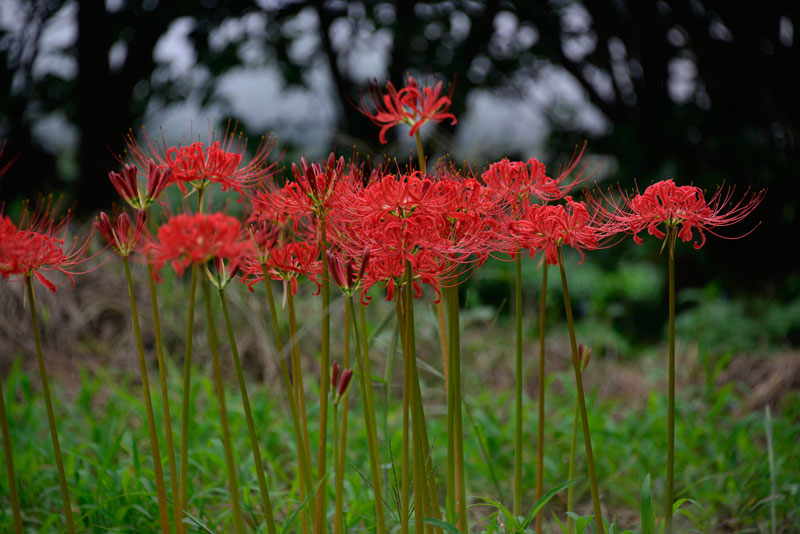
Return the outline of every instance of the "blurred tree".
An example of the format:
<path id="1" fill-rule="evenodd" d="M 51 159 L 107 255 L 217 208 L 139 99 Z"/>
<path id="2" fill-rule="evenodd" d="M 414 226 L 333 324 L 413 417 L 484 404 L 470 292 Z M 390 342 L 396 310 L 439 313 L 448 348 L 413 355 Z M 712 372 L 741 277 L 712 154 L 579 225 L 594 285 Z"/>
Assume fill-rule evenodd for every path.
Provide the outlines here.
<path id="1" fill-rule="evenodd" d="M 475 0 L 376 2 L 262 0 L 255 2 L 210 0 L 107 0 L 103 3 L 56 0 L 7 0 L 0 12 L 0 77 L 0 135 L 9 139 L 8 154 L 21 154 L 11 173 L 25 180 L 5 179 L 4 198 L 57 187 L 72 188 L 83 212 L 108 205 L 113 197 L 104 175 L 116 164 L 106 145 L 119 152 L 122 132 L 141 123 L 149 103 L 169 104 L 197 95 L 206 103 L 219 96 L 216 90 L 223 75 L 240 65 L 277 67 L 288 85 L 310 85 L 312 69 L 329 73 L 339 126 L 333 141 L 340 146 L 359 145 L 367 154 L 377 152 L 377 129 L 352 106 L 370 74 L 402 83 L 403 73 L 442 73 L 447 80 L 458 79 L 452 110 L 462 117 L 472 88 L 489 88 L 523 96 L 529 87 L 558 72 L 580 89 L 589 105 L 600 112 L 609 126 L 590 140 L 590 150 L 611 155 L 623 185 L 671 176 L 709 188 L 723 182 L 771 188 L 760 214 L 766 223 L 745 243 L 753 257 L 769 258 L 773 275 L 782 277 L 796 270 L 798 242 L 790 228 L 797 208 L 800 166 L 796 158 L 800 117 L 796 71 L 800 57 L 794 29 L 799 20 L 797 3 L 789 0 L 752 4 L 719 0 L 573 1 Z M 44 117 L 55 112 L 78 133 L 77 168 L 72 168 L 36 135 Z M 557 105 L 544 109 L 550 123 L 552 152 L 568 152 L 589 133 L 569 106 Z M 175 74 L 153 54 L 174 24 L 182 22 L 189 26 L 188 70 Z M 718 247 L 745 280 L 763 272 L 763 265 L 741 261 L 740 247 Z M 454 128 L 442 125 L 432 148 L 447 151 Z M 55 30 L 74 33 L 56 46 L 47 42 Z M 692 267 L 708 273 L 704 255 L 696 255 Z"/>

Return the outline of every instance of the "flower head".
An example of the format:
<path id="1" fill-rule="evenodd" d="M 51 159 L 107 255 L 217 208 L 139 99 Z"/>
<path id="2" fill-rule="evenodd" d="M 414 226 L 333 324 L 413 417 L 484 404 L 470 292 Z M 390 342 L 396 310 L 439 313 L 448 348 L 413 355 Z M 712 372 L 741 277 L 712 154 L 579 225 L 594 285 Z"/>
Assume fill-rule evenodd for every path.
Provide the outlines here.
<path id="1" fill-rule="evenodd" d="M 235 218 L 222 213 L 200 214 L 185 214 L 172 217 L 158 229 L 157 236 L 145 245 L 145 252 L 149 261 L 155 266 L 156 275 L 168 261 L 180 276 L 187 267 L 193 265 L 201 265 L 212 259 L 226 259 L 238 264 L 249 244 L 242 238 L 242 228 L 240 222 Z"/>
<path id="2" fill-rule="evenodd" d="M 170 167 L 160 167 L 151 159 L 147 161 L 147 187 L 143 192 L 139 186 L 137 165 L 124 163 L 122 172 L 109 171 L 109 179 L 113 186 L 124 200 L 133 208 L 137 210 L 143 210 L 149 207 L 172 181 L 173 171 Z"/>
<path id="3" fill-rule="evenodd" d="M 275 163 L 268 163 L 268 157 L 275 143 L 274 138 L 262 138 L 253 156 L 249 160 L 245 159 L 247 144 L 235 127 L 228 126 L 221 137 L 215 129 L 210 129 L 206 141 L 196 139 L 192 133 L 188 142 L 182 145 L 168 146 L 163 136 L 160 142 L 151 140 L 144 132 L 144 145 L 139 144 L 131 133 L 125 138 L 129 155 L 138 166 L 145 167 L 152 158 L 160 169 L 171 169 L 173 182 L 177 183 L 183 192 L 187 191 L 187 184 L 198 190 L 203 190 L 211 183 L 219 184 L 223 191 L 230 189 L 240 194 L 240 201 L 244 199 L 244 191 L 270 172 Z"/>
<path id="4" fill-rule="evenodd" d="M 678 186 L 670 179 L 651 184 L 643 193 L 638 193 L 632 197 L 624 194 L 619 201 L 603 196 L 611 205 L 611 209 L 602 208 L 600 200 L 597 196 L 590 197 L 592 203 L 601 208 L 602 216 L 618 231 L 632 233 L 636 244 L 642 243 L 639 233 L 646 229 L 649 234 L 663 240 L 666 236 L 665 230 L 670 227 L 678 228 L 677 236 L 686 243 L 694 239 L 694 230 L 698 231 L 699 239 L 692 244 L 696 250 L 705 244 L 705 230 L 717 235 L 712 229 L 738 223 L 750 214 L 763 199 L 765 191 L 752 195 L 745 194 L 738 202 L 733 203 L 733 189 L 718 188 L 710 200 L 706 201 L 702 190 L 694 186 Z"/>
<path id="5" fill-rule="evenodd" d="M 596 224 L 594 219 L 583 202 L 577 202 L 569 196 L 565 197 L 566 205 L 533 205 L 528 207 L 518 221 L 512 221 L 509 226 L 512 238 L 520 248 L 527 248 L 531 256 L 544 249 L 546 262 L 551 265 L 558 265 L 558 250 L 563 245 L 570 246 L 579 252 L 583 259 L 583 250 L 592 250 L 598 248 L 601 240 L 609 234 L 605 228 Z"/>
<path id="6" fill-rule="evenodd" d="M 89 259 L 85 254 L 91 240 L 91 234 L 85 241 L 74 237 L 71 245 L 66 247 L 69 216 L 56 220 L 51 213 L 55 210 L 51 200 L 37 207 L 32 213 L 25 207 L 19 225 L 14 225 L 8 217 L 0 216 L 0 276 L 8 280 L 11 276 L 15 280 L 29 276 L 33 276 L 52 292 L 56 292 L 56 285 L 42 274 L 48 271 L 56 271 L 67 277 L 74 286 L 74 275 L 86 272 L 79 272 L 74 269 Z"/>
<path id="7" fill-rule="evenodd" d="M 118 254 L 123 257 L 128 256 L 135 248 L 145 229 L 146 218 L 146 212 L 144 209 L 137 211 L 135 227 L 131 225 L 131 221 L 129 215 L 125 212 L 120 213 L 117 217 L 116 224 L 113 224 L 111 220 L 105 212 L 101 212 L 99 220 L 95 222 L 95 227 Z"/>
<path id="8" fill-rule="evenodd" d="M 398 91 L 390 81 L 386 83 L 386 94 L 381 94 L 375 82 L 369 89 L 369 97 L 362 95 L 358 110 L 380 127 L 379 139 L 381 143 L 387 143 L 386 132 L 395 125 L 402 123 L 408 124 L 411 128 L 408 135 L 413 137 L 422 125 L 428 122 L 440 123 L 446 120 L 450 120 L 452 126 L 457 123 L 456 117 L 448 111 L 452 102 L 451 98 L 452 93 L 447 96 L 442 95 L 443 84 L 440 80 L 432 87 L 420 87 L 417 81 L 411 75 L 407 75 L 406 86 Z"/>

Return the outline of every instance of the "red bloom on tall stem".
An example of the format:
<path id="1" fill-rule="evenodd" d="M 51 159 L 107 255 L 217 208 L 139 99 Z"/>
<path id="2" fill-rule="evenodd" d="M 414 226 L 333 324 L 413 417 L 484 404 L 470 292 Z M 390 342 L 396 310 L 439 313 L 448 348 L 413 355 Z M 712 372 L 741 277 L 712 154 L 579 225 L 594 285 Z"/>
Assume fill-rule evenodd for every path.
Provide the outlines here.
<path id="1" fill-rule="evenodd" d="M 136 217 L 136 224 L 132 227 L 129 215 L 125 212 L 120 213 L 117 217 L 115 225 L 104 211 L 100 213 L 99 220 L 95 222 L 95 227 L 106 240 L 119 255 L 125 257 L 129 255 L 135 248 L 144 232 L 147 217 L 145 210 L 138 210 Z"/>
<path id="2" fill-rule="evenodd" d="M 139 185 L 138 176 L 138 168 L 133 164 L 124 164 L 122 172 L 118 172 L 109 171 L 109 180 L 120 195 L 131 207 L 137 210 L 146 209 L 154 202 L 167 186 L 171 184 L 173 172 L 171 168 L 159 167 L 152 159 L 147 162 L 147 183 L 146 188 L 143 192 Z"/>
<path id="3" fill-rule="evenodd" d="M 156 276 L 168 261 L 180 276 L 187 267 L 195 264 L 200 265 L 214 258 L 220 258 L 230 260 L 236 263 L 241 259 L 249 246 L 248 242 L 242 239 L 242 227 L 240 222 L 235 218 L 222 213 L 201 214 L 174 216 L 158 229 L 156 238 L 145 245 L 145 253 L 155 269 Z"/>
<path id="4" fill-rule="evenodd" d="M 679 228 L 677 235 L 683 242 L 689 242 L 694 238 L 693 231 L 697 231 L 700 239 L 693 244 L 695 249 L 701 248 L 705 243 L 705 231 L 718 235 L 713 229 L 738 223 L 750 214 L 763 201 L 764 191 L 751 195 L 746 194 L 739 201 L 733 202 L 733 189 L 720 187 L 710 199 L 706 201 L 702 190 L 694 186 L 677 186 L 671 179 L 657 182 L 646 188 L 645 193 L 638 193 L 632 197 L 624 194 L 618 199 L 600 196 L 611 204 L 611 209 L 603 208 L 601 212 L 608 223 L 618 231 L 632 233 L 636 244 L 642 243 L 639 233 L 646 229 L 649 234 L 661 240 L 666 237 L 666 228 L 672 226 Z M 600 197 L 592 196 L 591 202 L 601 208 Z"/>
<path id="5" fill-rule="evenodd" d="M 7 217 L 0 217 L 0 274 L 3 278 L 15 280 L 32 275 L 52 292 L 56 292 L 56 285 L 44 276 L 43 272 L 56 271 L 67 277 L 74 286 L 74 274 L 82 274 L 87 271 L 78 272 L 74 269 L 89 259 L 86 254 L 91 239 L 91 235 L 84 240 L 74 238 L 71 245 L 66 247 L 69 215 L 57 221 L 52 214 L 54 207 L 51 200 L 31 212 L 25 208 L 19 224 L 15 226 Z"/>
<path id="6" fill-rule="evenodd" d="M 454 126 L 457 122 L 456 116 L 448 111 L 451 104 L 452 91 L 446 96 L 442 95 L 443 84 L 440 80 L 432 87 L 421 87 L 413 76 L 407 75 L 406 86 L 398 91 L 391 82 L 387 82 L 386 87 L 387 94 L 381 94 L 376 83 L 369 87 L 369 97 L 362 95 L 358 110 L 380 127 L 379 139 L 381 143 L 387 143 L 386 132 L 397 124 L 404 123 L 410 126 L 409 136 L 413 137 L 422 125 L 428 122 L 440 123 L 448 119 Z"/>
<path id="7" fill-rule="evenodd" d="M 513 240 L 522 248 L 527 248 L 531 256 L 544 249 L 546 262 L 551 265 L 558 265 L 558 249 L 563 245 L 570 246 L 579 252 L 583 258 L 583 251 L 597 249 L 604 238 L 609 236 L 608 229 L 596 223 L 595 218 L 589 212 L 584 202 L 577 202 L 569 196 L 565 197 L 566 205 L 533 205 L 528 207 L 518 221 L 512 221 L 509 225 Z"/>
<path id="8" fill-rule="evenodd" d="M 244 191 L 270 172 L 275 164 L 267 161 L 275 142 L 274 138 L 262 138 L 253 156 L 249 160 L 245 159 L 247 144 L 240 133 L 236 133 L 236 128 L 229 125 L 221 136 L 211 128 L 205 141 L 197 139 L 192 133 L 187 144 L 168 147 L 163 135 L 160 141 L 149 139 L 143 129 L 144 145 L 140 145 L 131 133 L 127 134 L 126 141 L 129 154 L 135 164 L 143 168 L 149 165 L 151 159 L 155 161 L 159 168 L 171 169 L 173 181 L 185 192 L 187 183 L 200 191 L 212 183 L 219 184 L 223 191 L 230 189 L 238 193 L 244 199 Z"/>

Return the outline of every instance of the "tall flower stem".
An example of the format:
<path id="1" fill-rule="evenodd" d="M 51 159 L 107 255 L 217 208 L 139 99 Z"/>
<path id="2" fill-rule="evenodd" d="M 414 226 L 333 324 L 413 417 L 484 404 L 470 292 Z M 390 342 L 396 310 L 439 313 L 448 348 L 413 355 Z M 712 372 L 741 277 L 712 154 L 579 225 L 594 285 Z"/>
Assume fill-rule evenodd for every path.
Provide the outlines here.
<path id="1" fill-rule="evenodd" d="M 578 351 L 570 299 L 564 265 L 562 248 L 558 246 L 558 257 L 561 276 L 564 302 L 569 332 L 572 355 L 572 362 L 575 374 L 585 447 L 592 496 L 594 516 L 597 534 L 604 534 L 604 528 L 597 481 L 595 471 L 585 398 L 582 380 L 581 361 Z"/>
<path id="2" fill-rule="evenodd" d="M 195 301 L 197 282 L 197 266 L 193 265 L 191 271 L 191 277 L 189 295 L 183 377 L 180 453 L 180 508 L 186 510 L 188 506 L 188 441 L 191 400 L 191 365 L 193 340 Z M 185 534 L 188 530 L 188 526 L 181 519 L 179 530 Z"/>
<path id="3" fill-rule="evenodd" d="M 454 404 L 455 400 L 454 385 L 452 380 L 446 380 L 447 402 L 447 433 L 448 441 L 446 483 L 446 516 L 449 523 L 456 523 L 456 464 L 455 455 Z M 451 288 L 444 288 L 443 293 L 447 308 L 448 320 L 448 351 L 454 343 L 453 336 L 455 331 L 453 327 L 455 316 L 453 310 L 454 296 Z M 445 377 L 453 377 L 453 359 L 449 357 Z"/>
<path id="4" fill-rule="evenodd" d="M 25 278 L 28 299 L 30 306 L 30 312 L 37 354 L 37 358 L 39 370 L 47 412 L 48 420 L 54 451 L 67 530 L 68 534 L 74 534 L 75 530 L 70 501 L 59 441 L 50 391 L 42 349 L 39 327 L 36 309 L 32 275 L 28 274 Z"/>
<path id="5" fill-rule="evenodd" d="M 274 296 L 267 266 L 262 263 L 262 271 L 266 288 L 276 351 L 278 355 L 283 383 L 289 402 L 294 431 L 296 449 L 298 457 L 298 476 L 300 483 L 300 502 L 304 501 L 307 494 L 305 488 L 311 488 L 311 479 L 310 460 L 303 442 L 303 435 L 296 400 L 294 396 L 286 360 L 283 356 L 284 352 L 282 339 L 278 322 Z M 315 503 L 311 500 L 309 508 L 311 516 L 315 515 L 314 508 Z M 303 531 L 307 532 L 306 518 L 309 514 L 303 514 Z"/>
<path id="6" fill-rule="evenodd" d="M 229 488 L 233 512 L 234 531 L 238 534 L 244 534 L 244 523 L 239 498 L 239 494 L 233 450 L 229 427 L 222 374 L 219 357 L 218 341 L 211 307 L 209 285 L 205 279 L 202 283 L 203 298 L 207 320 L 208 339 L 212 360 L 212 367 L 216 394 L 218 399 L 224 451 L 227 470 Z"/>
<path id="7" fill-rule="evenodd" d="M 234 362 L 249 434 L 251 449 L 253 454 L 256 472 L 260 491 L 262 507 L 266 516 L 267 530 L 269 534 L 276 534 L 277 530 L 274 519 L 273 511 L 258 442 L 258 437 L 255 427 L 243 372 L 232 324 L 230 319 L 226 296 L 223 288 L 218 291 Z"/>
<path id="8" fill-rule="evenodd" d="M 339 419 L 337 413 L 338 404 L 334 404 L 334 441 L 335 501 L 335 518 L 334 522 L 335 534 L 343 534 L 344 530 L 343 511 L 343 502 L 344 492 L 343 485 L 347 427 L 348 404 L 347 399 L 347 391 L 341 401 L 342 406 L 341 421 L 341 430 L 339 430 Z M 345 299 L 345 315 L 343 353 L 343 369 L 349 368 L 350 342 L 351 301 Z"/>
<path id="9" fill-rule="evenodd" d="M 415 133 L 416 142 L 419 168 L 420 172 L 424 175 L 426 174 L 426 160 L 423 148 L 421 137 L 418 129 Z"/>
<path id="10" fill-rule="evenodd" d="M 515 432 L 514 447 L 515 451 L 514 470 L 514 486 L 513 511 L 516 516 L 523 516 L 522 507 L 522 460 L 523 418 L 522 414 L 523 406 L 523 387 L 524 381 L 522 355 L 523 348 L 522 307 L 522 254 L 518 252 L 515 262 L 515 376 Z"/>
<path id="11" fill-rule="evenodd" d="M 123 263 L 128 290 L 135 337 L 142 382 L 143 393 L 154 468 L 161 527 L 163 534 L 170 534 L 169 515 L 169 508 L 167 503 L 160 451 L 157 437 L 148 376 L 138 316 L 137 306 L 134 291 L 129 262 L 127 256 L 122 256 Z"/>
<path id="12" fill-rule="evenodd" d="M 348 321 L 352 325 L 353 335 L 355 341 L 359 383 L 366 427 L 373 489 L 375 496 L 376 530 L 377 534 L 385 534 L 386 530 L 383 506 L 383 497 L 381 477 L 381 465 L 378 447 L 374 401 L 374 394 L 372 384 L 371 364 L 367 352 L 366 345 L 361 337 L 358 324 L 354 315 L 356 305 L 353 296 L 349 296 L 346 309 L 350 317 Z"/>
<path id="13" fill-rule="evenodd" d="M 327 493 L 327 484 L 322 482 L 326 477 L 327 443 L 327 424 L 328 400 L 330 381 L 330 364 L 329 357 L 330 335 L 330 288 L 326 258 L 327 245 L 326 238 L 326 226 L 324 217 L 320 217 L 319 221 L 320 233 L 320 243 L 322 262 L 322 286 L 321 290 L 322 302 L 322 338 L 321 342 L 320 403 L 319 439 L 318 458 L 318 478 L 316 520 L 316 534 L 325 534 L 326 529 Z"/>
<path id="14" fill-rule="evenodd" d="M 168 387 L 167 383 L 166 370 L 163 353 L 163 345 L 161 332 L 157 293 L 154 274 L 154 268 L 152 264 L 147 264 L 149 287 L 151 300 L 159 375 L 162 400 L 163 417 L 171 485 L 174 522 L 176 526 L 176 532 L 180 532 L 182 517 L 180 505 L 178 478 L 172 429 Z"/>
<path id="15" fill-rule="evenodd" d="M 580 408 L 578 399 L 576 398 L 575 404 L 573 426 L 568 467 L 568 480 L 575 480 L 575 470 L 577 443 L 577 439 L 578 427 L 580 419 Z M 567 489 L 567 512 L 574 512 L 574 484 Z M 572 516 L 567 515 L 567 534 L 575 534 L 576 527 L 575 522 Z"/>
<path id="16" fill-rule="evenodd" d="M 423 533 L 426 501 L 425 496 L 426 491 L 422 465 L 423 461 L 421 449 L 421 442 L 419 432 L 418 402 L 415 393 L 412 389 L 418 380 L 416 373 L 415 336 L 414 332 L 413 291 L 412 282 L 413 278 L 410 261 L 406 260 L 404 294 L 406 334 L 406 359 L 408 360 L 410 409 L 411 420 L 412 442 L 414 516 L 414 528 L 415 534 Z"/>
<path id="17" fill-rule="evenodd" d="M 542 284 L 540 305 L 539 354 L 538 411 L 537 458 L 536 501 L 542 498 L 543 492 L 543 468 L 544 449 L 545 403 L 545 375 L 546 315 L 547 277 L 548 265 L 545 260 L 542 269 Z M 535 524 L 536 533 L 542 532 L 542 526 L 543 512 L 541 509 L 536 517 Z"/>
<path id="18" fill-rule="evenodd" d="M 305 392 L 299 348 L 297 337 L 297 330 L 296 315 L 294 303 L 294 298 L 290 290 L 287 287 L 287 303 L 289 316 L 290 336 L 290 345 L 292 368 L 292 376 L 293 393 L 299 410 L 302 427 L 302 433 L 305 455 L 310 459 L 310 443 L 307 422 L 307 415 L 305 403 Z"/>
<path id="19" fill-rule="evenodd" d="M 400 507 L 401 534 L 409 534 L 409 514 L 410 510 L 409 493 L 410 488 L 409 455 L 410 402 L 411 397 L 410 393 L 411 371 L 410 360 L 407 348 L 409 344 L 408 331 L 409 331 L 407 318 L 408 311 L 405 307 L 403 291 L 396 291 L 396 311 L 398 318 L 398 323 L 402 325 L 403 351 L 403 390 L 402 401 L 403 405 L 402 418 L 402 437 Z"/>
<path id="20" fill-rule="evenodd" d="M 2 430 L 2 434 L 4 454 L 9 486 L 9 496 L 11 504 L 13 516 L 14 530 L 15 534 L 23 534 L 21 510 L 14 468 L 9 428 L 8 423 L 5 405 L 5 399 L 2 384 L 2 378 L 0 378 L 0 427 Z"/>
<path id="21" fill-rule="evenodd" d="M 665 501 L 665 534 L 672 534 L 674 474 L 674 428 L 675 406 L 675 264 L 674 251 L 677 232 L 675 226 L 668 226 L 667 236 L 669 249 L 668 270 L 669 298 L 668 302 L 669 322 L 668 326 L 669 332 L 668 363 L 669 367 L 668 376 L 668 419 L 667 442 L 667 467 Z"/>
<path id="22" fill-rule="evenodd" d="M 449 305 L 451 312 L 449 330 L 451 343 L 450 348 L 451 363 L 450 368 L 451 377 L 452 413 L 448 415 L 452 422 L 452 426 L 454 478 L 454 498 L 457 517 L 457 525 L 460 531 L 465 534 L 469 532 L 465 484 L 465 474 L 463 444 L 462 389 L 461 373 L 460 324 L 458 286 L 455 285 L 449 289 L 450 294 Z"/>

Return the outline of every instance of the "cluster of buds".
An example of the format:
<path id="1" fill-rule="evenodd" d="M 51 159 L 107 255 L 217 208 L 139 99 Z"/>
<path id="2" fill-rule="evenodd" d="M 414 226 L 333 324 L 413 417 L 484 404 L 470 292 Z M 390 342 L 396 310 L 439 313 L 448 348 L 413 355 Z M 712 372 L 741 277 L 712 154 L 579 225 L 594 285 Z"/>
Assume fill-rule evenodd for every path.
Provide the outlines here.
<path id="1" fill-rule="evenodd" d="M 160 167 L 152 160 L 148 160 L 148 174 L 146 191 L 142 192 L 139 187 L 137 166 L 132 164 L 125 164 L 121 173 L 109 171 L 109 179 L 112 185 L 124 200 L 133 208 L 137 210 L 143 210 L 149 207 L 172 181 L 173 175 L 173 169 L 165 167 Z"/>
<path id="2" fill-rule="evenodd" d="M 101 212 L 99 219 L 95 223 L 95 227 L 117 253 L 122 257 L 127 257 L 135 248 L 144 231 L 147 217 L 144 208 L 137 211 L 135 226 L 132 226 L 130 218 L 126 211 L 118 215 L 114 225 L 106 212 Z"/>
<path id="3" fill-rule="evenodd" d="M 326 257 L 328 271 L 333 283 L 339 286 L 343 293 L 349 297 L 354 295 L 359 287 L 369 261 L 370 248 L 366 247 L 363 253 L 359 269 L 356 275 L 356 266 L 352 256 L 345 264 L 333 251 L 327 250 Z"/>
<path id="4" fill-rule="evenodd" d="M 292 163 L 292 174 L 297 185 L 308 198 L 311 204 L 311 211 L 320 216 L 326 209 L 326 204 L 331 197 L 339 178 L 343 176 L 345 168 L 345 160 L 343 156 L 337 160 L 332 152 L 324 165 L 314 163 L 309 166 L 304 158 L 301 158 L 301 165 L 299 169 L 296 164 Z"/>
<path id="5" fill-rule="evenodd" d="M 334 405 L 337 405 L 348 389 L 353 377 L 353 372 L 352 368 L 341 369 L 337 361 L 333 362 L 331 376 L 331 393 L 333 396 Z"/>

